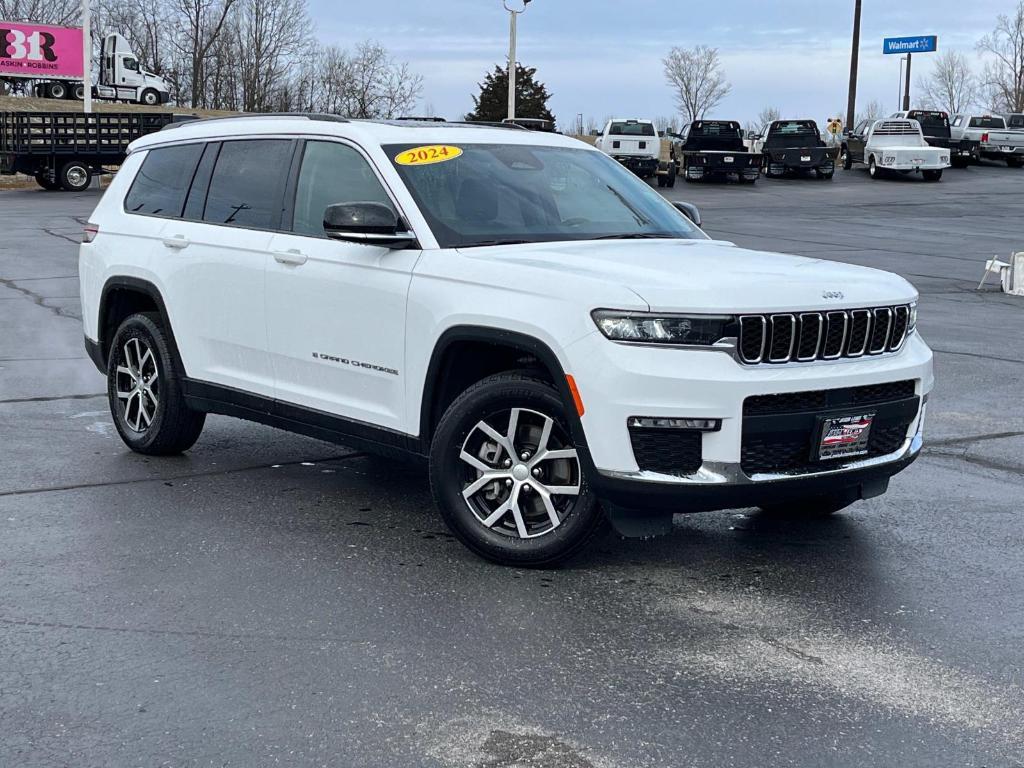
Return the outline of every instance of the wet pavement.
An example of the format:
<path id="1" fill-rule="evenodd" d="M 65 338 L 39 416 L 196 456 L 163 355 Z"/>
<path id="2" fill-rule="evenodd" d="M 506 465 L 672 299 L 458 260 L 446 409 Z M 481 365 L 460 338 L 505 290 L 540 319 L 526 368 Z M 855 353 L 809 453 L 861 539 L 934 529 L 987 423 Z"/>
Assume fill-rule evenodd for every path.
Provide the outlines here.
<path id="1" fill-rule="evenodd" d="M 1024 411 L 1020 406 L 1024 353 L 1024 300 L 975 290 L 986 258 L 1023 249 L 1024 172 L 991 166 L 948 172 L 942 183 L 872 182 L 861 172 L 838 173 L 835 181 L 763 180 L 754 187 L 677 184 L 669 196 L 698 203 L 711 234 L 749 246 L 883 267 L 907 276 L 922 290 L 920 330 L 937 351 L 937 387 L 929 407 L 927 453 L 881 496 L 824 522 L 771 518 L 746 510 L 677 518 L 672 535 L 651 541 L 604 540 L 594 553 L 556 571 L 517 571 L 484 564 L 451 538 L 433 510 L 423 469 L 222 417 L 211 417 L 196 447 L 183 457 L 156 460 L 127 452 L 110 424 L 102 380 L 82 351 L 75 245 L 98 194 L 0 191 L 0 766 L 374 766 L 600 768 L 615 766 L 987 766 L 1024 766 Z"/>

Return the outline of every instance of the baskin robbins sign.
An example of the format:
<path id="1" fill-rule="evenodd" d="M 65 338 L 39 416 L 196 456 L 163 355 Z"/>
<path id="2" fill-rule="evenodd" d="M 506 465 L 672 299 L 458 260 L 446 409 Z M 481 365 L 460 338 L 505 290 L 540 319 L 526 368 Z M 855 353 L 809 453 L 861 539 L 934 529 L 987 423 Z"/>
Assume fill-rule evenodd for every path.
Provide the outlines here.
<path id="1" fill-rule="evenodd" d="M 70 28 L 0 21 L 0 77 L 9 76 L 31 78 L 57 78 L 82 79 L 84 74 L 83 59 L 83 32 L 81 28 Z"/>

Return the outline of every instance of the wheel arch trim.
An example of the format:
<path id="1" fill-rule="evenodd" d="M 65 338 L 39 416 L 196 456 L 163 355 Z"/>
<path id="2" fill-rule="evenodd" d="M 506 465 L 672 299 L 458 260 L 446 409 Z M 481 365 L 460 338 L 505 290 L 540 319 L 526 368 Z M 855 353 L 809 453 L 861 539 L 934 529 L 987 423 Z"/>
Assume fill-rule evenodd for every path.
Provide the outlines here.
<path id="1" fill-rule="evenodd" d="M 168 312 L 160 290 L 150 281 L 135 277 L 123 275 L 109 277 L 101 290 L 97 321 L 97 340 L 99 351 L 99 360 L 95 360 L 98 368 L 100 361 L 105 366 L 108 359 L 110 346 L 113 340 L 113 333 L 108 338 L 104 320 L 107 313 L 112 294 L 122 290 L 142 294 L 151 299 L 156 306 L 163 327 L 167 334 L 173 361 L 180 375 L 187 376 L 178 348 Z M 106 373 L 105 367 L 100 371 Z"/>

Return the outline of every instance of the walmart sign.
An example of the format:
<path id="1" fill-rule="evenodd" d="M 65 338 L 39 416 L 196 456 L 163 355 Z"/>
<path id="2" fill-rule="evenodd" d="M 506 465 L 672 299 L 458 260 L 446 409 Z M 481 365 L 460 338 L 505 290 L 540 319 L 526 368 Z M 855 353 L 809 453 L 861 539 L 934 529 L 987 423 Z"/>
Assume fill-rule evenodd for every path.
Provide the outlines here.
<path id="1" fill-rule="evenodd" d="M 883 42 L 883 54 L 900 54 L 933 52 L 937 51 L 937 36 L 915 36 L 913 37 L 885 38 Z"/>

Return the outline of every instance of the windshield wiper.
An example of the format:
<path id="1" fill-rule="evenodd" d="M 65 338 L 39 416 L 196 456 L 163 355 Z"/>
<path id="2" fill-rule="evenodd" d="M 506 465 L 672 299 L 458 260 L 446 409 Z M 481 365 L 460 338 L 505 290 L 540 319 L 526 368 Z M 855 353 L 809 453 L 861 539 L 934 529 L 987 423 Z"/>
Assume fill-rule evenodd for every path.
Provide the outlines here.
<path id="1" fill-rule="evenodd" d="M 531 240 L 515 239 L 494 239 L 492 240 L 480 241 L 458 245 L 457 248 L 466 248 L 492 246 L 509 245 L 526 244 L 536 242 Z"/>
<path id="2" fill-rule="evenodd" d="M 649 233 L 621 233 L 589 238 L 586 239 L 603 240 L 621 240 L 644 239 L 677 239 L 676 235 Z"/>

